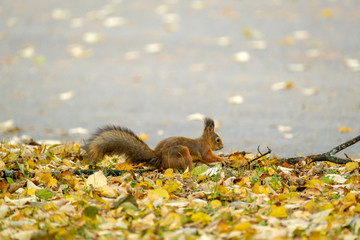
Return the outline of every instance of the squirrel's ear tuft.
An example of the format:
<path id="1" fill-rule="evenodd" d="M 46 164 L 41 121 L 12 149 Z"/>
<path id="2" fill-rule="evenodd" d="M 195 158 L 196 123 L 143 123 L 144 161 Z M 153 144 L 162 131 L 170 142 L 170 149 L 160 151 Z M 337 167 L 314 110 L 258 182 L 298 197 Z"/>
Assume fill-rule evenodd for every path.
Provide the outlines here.
<path id="1" fill-rule="evenodd" d="M 214 120 L 210 118 L 205 118 L 204 120 L 205 128 L 209 128 L 212 132 L 214 129 Z"/>

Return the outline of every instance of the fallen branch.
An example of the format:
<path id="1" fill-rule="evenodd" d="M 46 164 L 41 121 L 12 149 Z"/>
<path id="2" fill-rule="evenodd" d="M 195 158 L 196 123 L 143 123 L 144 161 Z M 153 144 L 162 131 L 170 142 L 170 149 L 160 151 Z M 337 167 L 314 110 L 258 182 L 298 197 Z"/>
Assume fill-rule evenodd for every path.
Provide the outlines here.
<path id="1" fill-rule="evenodd" d="M 53 175 L 64 173 L 64 172 L 69 171 L 75 174 L 76 175 L 90 175 L 98 171 L 103 171 L 104 175 L 107 176 L 111 175 L 112 176 L 120 176 L 128 172 L 142 173 L 144 172 L 153 171 L 156 169 L 150 168 L 146 169 L 142 169 L 128 170 L 121 170 L 101 169 L 69 169 L 65 171 L 24 171 L 24 175 L 32 177 L 33 176 L 37 173 L 50 173 Z M 5 177 L 11 177 L 15 175 L 19 175 L 20 171 L 21 170 L 3 170 L 1 175 Z"/>
<path id="2" fill-rule="evenodd" d="M 348 158 L 347 159 L 336 157 L 335 154 L 356 143 L 360 141 L 360 135 L 335 147 L 329 151 L 321 154 L 311 155 L 302 157 L 288 158 L 279 159 L 280 162 L 286 162 L 290 164 L 295 164 L 302 160 L 306 159 L 310 159 L 312 161 L 310 162 L 327 161 L 332 162 L 338 164 L 345 164 L 352 161 L 346 154 L 344 155 Z"/>

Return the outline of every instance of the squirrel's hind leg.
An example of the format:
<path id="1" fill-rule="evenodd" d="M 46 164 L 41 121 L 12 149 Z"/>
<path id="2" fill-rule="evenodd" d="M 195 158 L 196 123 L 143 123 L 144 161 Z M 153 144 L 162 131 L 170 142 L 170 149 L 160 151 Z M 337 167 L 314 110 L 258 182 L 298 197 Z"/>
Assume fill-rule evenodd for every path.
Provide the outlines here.
<path id="1" fill-rule="evenodd" d="M 169 168 L 185 170 L 188 166 L 189 167 L 189 171 L 192 171 L 193 167 L 192 168 L 193 161 L 189 150 L 186 146 L 178 145 L 177 146 L 173 146 L 163 152 L 162 157 L 162 168 Z"/>

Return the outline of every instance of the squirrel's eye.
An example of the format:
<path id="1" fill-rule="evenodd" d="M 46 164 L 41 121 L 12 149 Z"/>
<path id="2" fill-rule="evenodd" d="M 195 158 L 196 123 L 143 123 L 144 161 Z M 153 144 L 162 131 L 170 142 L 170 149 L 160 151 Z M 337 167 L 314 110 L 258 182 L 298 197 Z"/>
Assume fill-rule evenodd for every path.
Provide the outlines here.
<path id="1" fill-rule="evenodd" d="M 220 138 L 216 138 L 216 142 L 219 143 L 220 142 Z"/>

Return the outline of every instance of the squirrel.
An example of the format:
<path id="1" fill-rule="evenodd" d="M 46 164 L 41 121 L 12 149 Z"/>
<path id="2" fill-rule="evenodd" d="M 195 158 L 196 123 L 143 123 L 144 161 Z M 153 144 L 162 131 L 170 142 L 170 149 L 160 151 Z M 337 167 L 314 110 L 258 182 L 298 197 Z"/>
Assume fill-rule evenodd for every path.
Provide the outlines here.
<path id="1" fill-rule="evenodd" d="M 226 159 L 215 155 L 212 151 L 223 149 L 223 143 L 219 136 L 215 133 L 214 128 L 215 125 L 213 120 L 209 118 L 204 118 L 204 127 L 202 135 L 198 138 L 192 139 L 184 137 L 169 137 L 159 142 L 153 150 L 130 129 L 112 125 L 109 125 L 98 129 L 87 142 L 85 148 L 88 158 L 94 166 L 97 161 L 106 155 L 117 154 L 125 154 L 129 163 L 144 163 L 159 169 L 165 169 L 169 168 L 185 170 L 188 167 L 190 171 L 194 168 L 192 165 L 194 161 L 199 161 L 207 164 L 217 162 L 227 161 Z"/>

